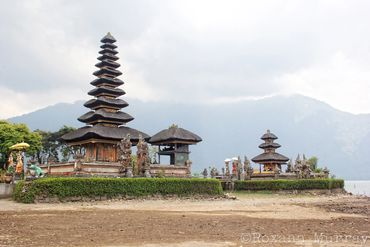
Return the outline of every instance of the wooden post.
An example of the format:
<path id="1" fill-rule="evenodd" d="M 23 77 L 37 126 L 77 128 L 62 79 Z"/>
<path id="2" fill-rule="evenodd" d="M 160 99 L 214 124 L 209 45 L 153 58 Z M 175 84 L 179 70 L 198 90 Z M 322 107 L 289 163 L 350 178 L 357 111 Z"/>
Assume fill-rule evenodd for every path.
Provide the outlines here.
<path id="1" fill-rule="evenodd" d="M 95 143 L 94 146 L 94 153 L 95 161 L 97 161 L 98 155 L 98 149 L 97 151 L 98 147 L 97 149 L 97 143 Z"/>

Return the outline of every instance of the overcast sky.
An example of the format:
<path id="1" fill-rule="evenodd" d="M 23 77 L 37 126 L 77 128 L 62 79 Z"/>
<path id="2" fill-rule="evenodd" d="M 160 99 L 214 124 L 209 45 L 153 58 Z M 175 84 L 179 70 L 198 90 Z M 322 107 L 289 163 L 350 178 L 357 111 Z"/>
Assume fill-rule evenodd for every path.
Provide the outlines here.
<path id="1" fill-rule="evenodd" d="M 370 1 L 311 0 L 257 1 L 173 0 L 133 1 L 79 1 L 3 0 L 0 9 L 0 119 L 28 112 L 59 102 L 72 102 L 82 99 L 88 99 L 87 91 L 93 87 L 88 83 L 92 81 L 101 38 L 109 31 L 117 40 L 122 74 L 121 79 L 125 81 L 124 89 L 127 93 L 126 97 L 149 101 L 171 101 L 207 103 L 225 103 L 233 101 L 254 99 L 277 94 L 303 94 L 326 102 L 338 109 L 354 113 L 370 113 Z"/>

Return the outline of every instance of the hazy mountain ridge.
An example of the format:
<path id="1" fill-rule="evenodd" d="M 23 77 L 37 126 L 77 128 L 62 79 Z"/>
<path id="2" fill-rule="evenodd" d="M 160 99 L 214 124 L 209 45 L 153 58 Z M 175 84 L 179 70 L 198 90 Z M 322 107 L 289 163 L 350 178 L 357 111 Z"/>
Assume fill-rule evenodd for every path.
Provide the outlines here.
<path id="1" fill-rule="evenodd" d="M 246 155 L 250 158 L 262 152 L 257 146 L 262 142 L 259 138 L 269 128 L 280 138 L 276 141 L 281 144 L 280 152 L 294 159 L 298 153 L 304 153 L 308 156 L 315 155 L 319 157 L 319 164 L 328 166 L 336 175 L 347 178 L 370 179 L 370 163 L 368 159 L 368 148 L 370 144 L 370 114 L 355 115 L 337 110 L 325 103 L 304 96 L 297 95 L 293 96 L 277 96 L 263 99 L 224 104 L 174 104 L 153 102 L 149 103 L 128 99 L 130 106 L 124 109 L 136 118 L 128 125 L 139 129 L 151 135 L 175 123 L 198 134 L 203 138 L 203 142 L 190 148 L 195 171 L 213 165 L 221 167 L 225 158 L 241 155 Z M 47 107 L 31 113 L 9 119 L 13 122 L 23 122 L 29 125 L 31 129 L 55 130 L 64 125 L 79 127 L 84 125 L 76 120 L 79 116 L 88 111 L 83 105 L 83 101 L 79 101 L 72 104 L 62 103 Z"/>

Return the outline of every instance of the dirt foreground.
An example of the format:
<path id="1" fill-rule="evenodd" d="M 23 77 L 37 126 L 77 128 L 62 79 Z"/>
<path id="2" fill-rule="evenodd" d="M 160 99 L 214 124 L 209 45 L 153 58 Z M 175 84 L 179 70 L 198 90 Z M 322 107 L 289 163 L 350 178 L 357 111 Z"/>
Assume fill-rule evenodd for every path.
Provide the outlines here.
<path id="1" fill-rule="evenodd" d="M 0 246 L 146 246 L 150 247 L 165 246 L 302 246 L 370 246 L 370 199 L 365 197 L 358 197 L 346 195 L 322 196 L 242 194 L 237 194 L 237 200 L 216 199 L 212 200 L 194 200 L 186 199 L 111 201 L 91 203 L 35 204 L 30 205 L 15 203 L 9 200 L 0 200 Z"/>

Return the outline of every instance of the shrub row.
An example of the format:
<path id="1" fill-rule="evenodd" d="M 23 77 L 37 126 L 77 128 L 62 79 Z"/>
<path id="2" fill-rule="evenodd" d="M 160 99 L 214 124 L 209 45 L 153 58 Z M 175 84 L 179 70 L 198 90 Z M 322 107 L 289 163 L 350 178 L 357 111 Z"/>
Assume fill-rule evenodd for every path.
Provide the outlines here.
<path id="1" fill-rule="evenodd" d="M 344 180 L 340 179 L 297 179 L 295 180 L 256 180 L 236 181 L 234 186 L 235 190 L 273 190 L 271 191 L 280 190 L 297 190 L 320 189 L 329 189 L 344 188 Z"/>
<path id="2" fill-rule="evenodd" d="M 17 184 L 13 195 L 13 199 L 19 202 L 28 203 L 34 203 L 37 196 L 57 197 L 61 200 L 70 197 L 87 197 L 104 196 L 111 198 L 118 196 L 132 196 L 137 197 L 155 195 L 176 195 L 180 196 L 199 195 L 218 195 L 222 194 L 222 188 L 220 183 L 217 179 L 212 179 L 158 178 L 60 178 L 45 178 L 34 180 L 30 182 L 26 182 L 22 181 Z"/>

